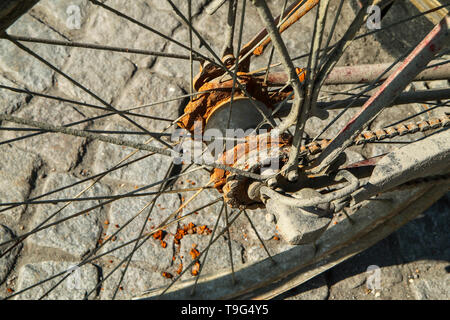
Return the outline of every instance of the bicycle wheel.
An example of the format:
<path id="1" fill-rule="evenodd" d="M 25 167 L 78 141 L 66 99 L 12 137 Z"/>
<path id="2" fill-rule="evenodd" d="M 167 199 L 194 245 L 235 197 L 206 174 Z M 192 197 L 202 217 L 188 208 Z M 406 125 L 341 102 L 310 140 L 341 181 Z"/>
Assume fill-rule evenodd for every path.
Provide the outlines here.
<path id="1" fill-rule="evenodd" d="M 9 27 L 0 41 L 1 139 L 0 228 L 0 289 L 5 299 L 39 299 L 222 298 L 271 298 L 305 281 L 374 244 L 423 211 L 445 193 L 449 186 L 446 168 L 431 181 L 417 181 L 382 194 L 391 201 L 365 199 L 349 212 L 349 203 L 329 215 L 320 237 L 307 244 L 295 245 L 285 241 L 265 203 L 242 202 L 234 193 L 225 191 L 210 177 L 219 169 L 247 183 L 238 193 L 248 194 L 249 181 L 256 180 L 289 193 L 289 186 L 276 184 L 244 166 L 206 162 L 176 162 L 170 149 L 181 144 L 173 138 L 183 129 L 194 132 L 189 122 L 199 119 L 212 129 L 244 129 L 283 124 L 292 109 L 292 88 L 280 63 L 281 55 L 269 46 L 249 63 L 245 43 L 266 26 L 251 1 L 230 1 L 216 9 L 217 1 L 166 1 L 143 0 L 127 3 L 121 0 L 99 1 L 28 1 L 16 7 L 18 1 L 9 0 L 0 9 L 3 28 Z M 368 30 L 360 23 L 361 33 L 330 69 L 329 79 L 319 91 L 318 106 L 329 109 L 326 120 L 306 115 L 303 136 L 309 158 L 302 158 L 301 167 L 307 167 L 323 153 L 311 149 L 310 141 L 335 137 L 358 111 L 357 106 L 378 90 L 384 78 L 379 74 L 393 66 L 381 66 L 373 79 L 342 80 L 340 76 L 347 66 L 384 63 L 402 60 L 434 27 L 415 7 L 386 2 L 381 13 L 382 29 Z M 440 73 L 422 74 L 416 80 L 429 80 L 434 82 L 411 82 L 392 107 L 384 109 L 366 128 L 372 130 L 416 122 L 429 125 L 423 130 L 413 130 L 380 140 L 369 138 L 345 148 L 346 160 L 318 177 L 324 180 L 313 188 L 324 195 L 343 188 L 333 180 L 339 168 L 352 171 L 352 163 L 373 158 L 426 139 L 448 133 L 448 107 L 447 46 L 432 60 Z M 307 70 L 305 87 L 310 73 L 326 64 L 359 16 L 357 2 L 338 1 L 323 5 L 316 1 L 267 1 L 272 15 L 292 18 L 302 7 L 305 15 L 282 34 L 290 61 Z M 226 88 L 231 100 L 204 95 L 203 90 L 218 79 L 232 85 Z M 375 36 L 391 32 L 391 39 L 403 40 L 404 50 L 390 52 L 384 48 L 390 46 Z M 215 102 L 201 114 L 190 108 L 201 99 Z M 406 39 L 397 32 L 407 29 L 419 30 Z M 241 106 L 248 114 L 234 114 L 231 105 Z M 254 90 L 251 86 L 257 77 L 263 85 Z M 290 123 L 288 130 L 295 134 L 295 123 Z M 368 175 L 359 177 L 361 185 L 368 180 Z M 326 13 L 327 21 L 322 22 L 321 10 Z M 272 113 L 279 105 L 280 113 Z M 198 79 L 193 77 L 202 68 Z"/>

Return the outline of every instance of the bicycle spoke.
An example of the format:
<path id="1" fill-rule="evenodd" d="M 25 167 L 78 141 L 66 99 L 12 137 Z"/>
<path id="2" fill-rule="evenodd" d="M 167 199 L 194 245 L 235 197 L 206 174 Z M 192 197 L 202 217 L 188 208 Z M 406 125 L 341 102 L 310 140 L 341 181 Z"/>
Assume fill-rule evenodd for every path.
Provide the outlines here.
<path id="1" fill-rule="evenodd" d="M 195 295 L 196 287 L 197 289 L 198 280 L 200 279 L 203 268 L 206 263 L 209 250 L 209 246 L 205 251 L 205 255 L 203 261 L 200 265 L 199 269 L 198 274 L 195 279 L 194 284 L 191 291 L 191 295 Z M 220 210 L 214 226 L 212 232 L 210 236 L 210 239 L 208 244 L 212 244 L 211 243 L 215 234 L 221 217 L 226 206 L 227 205 L 223 202 L 222 201 L 222 206 Z"/>
<path id="2" fill-rule="evenodd" d="M 237 8 L 238 1 L 236 0 L 231 0 L 229 1 L 228 2 L 228 13 L 227 17 L 225 35 L 225 39 L 222 51 L 221 52 L 222 57 L 226 56 L 228 54 L 232 54 L 234 50 L 233 49 L 233 44 L 235 27 Z"/>
<path id="3" fill-rule="evenodd" d="M 266 246 L 264 242 L 260 236 L 259 233 L 253 223 L 251 219 L 248 215 L 245 209 L 244 212 L 244 213 L 251 226 L 251 227 L 255 233 L 264 250 L 273 264 L 276 264 L 276 262 L 273 258 Z"/>
<path id="4" fill-rule="evenodd" d="M 229 106 L 229 110 L 228 114 L 226 130 L 230 128 L 230 124 L 232 112 L 234 96 L 235 91 L 235 87 L 237 79 L 237 75 L 239 62 L 239 56 L 238 54 L 236 55 L 235 68 L 233 73 L 232 82 L 232 88 Z M 241 46 L 242 42 L 242 36 L 245 18 L 246 0 L 243 0 L 242 3 L 240 26 L 239 33 L 238 42 L 237 53 L 241 52 L 240 51 Z M 232 5 L 231 0 L 230 2 L 230 8 Z M 233 29 L 234 31 L 234 27 L 233 25 Z M 226 45 L 229 46 L 229 44 Z M 232 45 L 231 48 L 232 50 Z"/>
<path id="5" fill-rule="evenodd" d="M 323 48 L 325 48 L 325 52 L 323 55 L 320 60 L 319 68 L 319 70 L 325 61 L 326 55 L 325 53 L 326 53 L 334 33 L 342 8 L 344 4 L 344 0 L 341 0 L 339 4 L 338 8 L 335 14 L 335 18 L 334 19 L 327 39 Z"/>
<path id="6" fill-rule="evenodd" d="M 72 104 L 88 107 L 105 111 L 111 111 L 108 108 L 87 103 L 73 100 L 61 97 L 54 96 L 23 89 L 15 88 L 3 85 L 0 84 L 0 89 L 4 89 L 9 90 L 14 92 L 28 94 L 33 96 L 37 96 L 49 99 Z M 149 119 L 162 121 L 173 122 L 173 120 L 165 118 L 145 115 L 134 113 L 127 111 L 122 112 L 127 115 L 145 118 Z M 115 112 L 111 114 L 116 114 Z"/>
<path id="7" fill-rule="evenodd" d="M 229 227 L 226 232 L 227 232 L 227 237 L 228 249 L 230 259 L 230 263 L 232 275 L 232 282 L 233 286 L 236 282 L 236 279 L 235 274 L 233 260 L 232 254 L 231 237 Z M 229 220 L 228 209 L 229 208 L 225 207 L 225 225 L 229 225 Z"/>
<path id="8" fill-rule="evenodd" d="M 190 94 L 191 94 L 190 98 L 191 102 L 193 98 L 192 93 L 193 95 L 194 86 L 193 61 L 193 43 L 192 30 L 190 27 L 189 32 L 189 38 L 190 60 L 189 58 L 190 67 L 189 72 L 190 70 L 190 78 L 189 76 L 190 82 Z M 192 22 L 192 0 L 188 0 L 188 15 L 189 23 L 191 26 Z"/>
<path id="9" fill-rule="evenodd" d="M 267 64 L 266 71 L 264 79 L 264 84 L 266 84 L 268 75 L 270 70 L 270 65 L 271 65 L 274 52 L 275 49 L 273 45 L 272 47 L 269 56 L 268 62 Z M 287 2 L 287 0 L 285 0 L 280 14 L 280 18 L 282 21 L 284 12 L 286 10 Z"/>
<path id="10" fill-rule="evenodd" d="M 16 35 L 8 34 L 9 37 L 17 41 L 45 44 L 52 45 L 68 47 L 72 47 L 89 49 L 102 50 L 106 51 L 126 53 L 131 54 L 138 54 L 154 56 L 170 58 L 184 60 L 189 60 L 192 58 L 187 55 L 177 54 L 164 52 L 160 52 L 138 49 L 117 47 L 111 46 L 99 45 L 91 43 L 86 43 L 63 41 L 55 40 L 20 36 Z M 200 61 L 201 59 L 197 57 L 194 52 L 192 59 L 196 61 Z"/>
<path id="11" fill-rule="evenodd" d="M 51 204 L 55 204 L 63 202 L 77 202 L 97 200 L 105 200 L 119 198 L 123 197 L 123 193 L 118 195 L 100 196 L 87 197 L 63 198 L 43 200 L 18 202 L 0 203 L 0 206 L 17 206 L 24 205 Z M 163 194 L 180 193 L 185 192 L 198 191 L 204 187 L 197 187 L 195 188 L 176 189 L 162 192 L 160 193 Z M 156 195 L 161 192 L 152 192 L 139 193 L 126 196 L 128 197 L 132 197 L 134 198 L 147 196 L 152 195 Z M 206 189 L 212 188 L 211 186 Z"/>

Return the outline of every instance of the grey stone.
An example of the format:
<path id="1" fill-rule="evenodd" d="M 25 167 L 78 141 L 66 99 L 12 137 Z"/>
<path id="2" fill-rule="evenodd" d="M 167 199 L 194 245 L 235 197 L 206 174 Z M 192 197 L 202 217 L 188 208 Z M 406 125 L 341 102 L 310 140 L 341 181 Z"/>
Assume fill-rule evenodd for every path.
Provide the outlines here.
<path id="1" fill-rule="evenodd" d="M 73 167 L 78 160 L 79 156 L 83 151 L 83 146 L 85 143 L 85 139 L 68 135 L 55 133 L 46 133 L 20 140 L 14 143 L 21 149 L 37 154 L 48 163 L 51 167 L 60 171 L 67 171 Z M 57 126 L 62 126 L 74 122 L 80 121 L 86 119 L 72 107 L 74 106 L 67 103 L 37 97 L 33 99 L 31 103 L 17 112 L 18 117 L 46 123 Z M 5 138 L 11 139 L 31 134 L 33 132 L 7 131 L 4 134 Z M 77 126 L 77 129 L 84 129 L 88 125 L 85 123 Z M 23 127 L 20 125 L 12 125 L 18 127 Z"/>
<path id="2" fill-rule="evenodd" d="M 33 175 L 42 163 L 38 157 L 30 153 L 21 150 L 11 145 L 2 145 L 0 148 L 0 201 L 4 203 L 9 202 L 19 202 L 23 201 L 27 198 L 31 188 L 30 184 Z M 16 222 L 20 217 L 20 212 L 24 211 L 23 207 L 17 207 L 0 214 L 11 216 Z"/>
<path id="3" fill-rule="evenodd" d="M 51 86 L 54 73 L 50 68 L 13 44 L 12 42 L 2 39 L 0 42 L 0 69 L 4 71 L 9 78 L 21 83 L 31 90 L 40 92 Z M 29 15 L 25 14 L 13 25 L 7 30 L 10 34 L 14 35 L 35 37 L 56 40 L 64 40 L 61 36 L 50 28 Z M 25 46 L 42 57 L 49 62 L 57 67 L 61 67 L 68 55 L 68 49 L 61 46 L 52 46 L 26 43 Z"/>
<path id="4" fill-rule="evenodd" d="M 180 193 L 182 200 L 182 204 L 187 203 L 183 208 L 180 215 L 185 215 L 194 211 L 195 213 L 186 218 L 183 222 L 186 224 L 191 222 L 197 225 L 207 225 L 212 230 L 216 222 L 222 206 L 222 200 L 216 203 L 203 209 L 199 210 L 198 209 L 216 200 L 222 196 L 216 189 L 204 189 L 194 198 L 190 200 L 198 191 L 189 191 Z M 201 169 L 182 176 L 178 178 L 175 184 L 175 189 L 182 189 L 202 187 L 207 185 L 209 181 L 209 173 Z M 219 224 L 219 228 L 225 226 L 224 213 Z"/>
<path id="5" fill-rule="evenodd" d="M 27 95 L 14 92 L 10 91 L 6 89 L 0 88 L 1 95 L 0 96 L 0 112 L 6 114 L 10 114 L 18 109 L 26 103 L 26 99 Z M 15 83 L 0 75 L 0 84 L 11 87 L 18 88 L 19 86 Z"/>
<path id="6" fill-rule="evenodd" d="M 154 67 L 155 71 L 167 77 L 173 78 L 176 81 L 186 85 L 190 84 L 190 64 L 188 60 L 180 63 L 172 63 L 166 59 L 158 59 Z M 172 37 L 175 40 L 189 47 L 189 32 L 184 28 L 181 30 L 176 32 Z M 177 54 L 189 54 L 189 50 L 182 47 L 175 43 L 169 43 L 166 48 L 165 52 Z M 205 49 L 197 50 L 199 46 L 199 42 L 197 38 L 193 38 L 193 48 L 203 54 L 206 54 Z M 193 65 L 194 76 L 198 73 L 200 64 L 194 60 Z"/>
<path id="7" fill-rule="evenodd" d="M 168 80 L 162 78 L 155 73 L 144 70 L 138 70 L 132 79 L 127 84 L 121 96 L 116 103 L 119 110 L 124 110 L 163 101 L 181 96 L 183 93 L 181 89 Z M 154 132 L 161 132 L 169 126 L 173 120 L 177 119 L 179 115 L 179 106 L 184 99 L 178 100 L 155 105 L 134 110 L 134 113 L 166 119 L 171 121 L 134 117 L 132 119 L 148 130 Z M 173 126 L 165 131 L 171 133 L 176 126 Z M 134 131 L 141 131 L 136 127 Z M 118 118 L 118 115 L 113 118 Z"/>
<path id="8" fill-rule="evenodd" d="M 75 39 L 83 36 L 84 27 L 91 12 L 92 6 L 88 0 L 62 0 L 58 1 L 46 0 L 41 0 L 32 9 L 32 14 L 38 17 L 48 25 L 70 39 Z"/>
<path id="9" fill-rule="evenodd" d="M 163 179 L 170 165 L 171 158 L 164 155 L 154 154 L 130 165 L 114 171 L 108 174 L 107 178 L 118 180 L 136 186 L 145 186 L 159 181 Z M 123 159 L 132 153 L 136 149 L 100 142 L 97 149 L 93 165 L 93 173 L 100 173 L 112 168 L 118 164 Z M 134 131 L 140 130 L 124 123 L 120 124 L 112 122 L 105 127 L 105 130 Z M 116 136 L 126 140 L 144 143 L 148 138 L 147 136 L 137 135 L 126 135 L 122 134 Z M 127 162 L 138 157 L 142 157 L 145 153 L 139 152 L 134 156 L 126 161 Z M 161 146 L 160 143 L 150 142 L 151 145 Z"/>
<path id="10" fill-rule="evenodd" d="M 440 263 L 436 263 L 433 267 L 425 272 L 421 272 L 419 277 L 415 279 L 411 279 L 408 282 L 409 286 L 413 293 L 415 299 L 420 300 L 448 300 L 450 297 L 449 289 L 450 287 L 450 277 L 448 273 L 445 269 L 449 264 L 441 261 Z"/>
<path id="11" fill-rule="evenodd" d="M 25 289 L 51 276 L 64 271 L 70 272 L 73 270 L 73 273 L 47 296 L 43 299 L 50 300 L 80 300 L 84 299 L 86 294 L 94 288 L 98 281 L 98 271 L 93 265 L 89 264 L 83 265 L 80 269 L 72 269 L 77 263 L 53 261 L 43 261 L 45 262 L 31 263 L 27 264 L 20 268 L 18 278 L 17 291 Z M 38 299 L 60 280 L 60 278 L 55 278 L 43 284 L 28 290 L 17 296 L 17 300 L 33 300 Z"/>
<path id="12" fill-rule="evenodd" d="M 21 248 L 21 245 L 17 246 L 4 256 L 0 258 L 0 285 L 5 281 L 13 266 L 16 260 L 18 254 Z M 14 239 L 15 237 L 14 233 L 10 229 L 3 225 L 0 225 L 0 244 L 10 240 Z M 0 246 L 0 252 L 3 252 L 8 249 L 14 243 L 11 243 Z"/>
<path id="13" fill-rule="evenodd" d="M 111 250 L 129 241 L 136 239 L 139 235 L 146 217 L 151 206 L 149 203 L 153 198 L 153 196 L 134 198 L 126 198 L 115 201 L 111 207 L 109 215 L 109 222 L 105 237 L 111 237 L 118 228 L 125 226 L 125 228 L 118 233 L 114 240 L 105 244 L 104 248 L 104 252 Z M 165 229 L 168 233 L 164 239 L 168 247 L 163 248 L 159 240 L 150 237 L 133 255 L 132 261 L 142 263 L 160 272 L 165 271 L 171 265 L 173 253 L 172 249 L 173 243 L 173 237 L 170 236 L 176 231 L 176 223 Z M 164 194 L 158 198 L 144 230 L 144 234 L 151 232 L 164 222 L 179 205 L 180 201 L 176 194 Z M 110 256 L 122 259 L 126 257 L 134 247 L 135 243 L 133 243 L 107 254 Z M 136 216 L 132 221 L 130 220 Z"/>
<path id="14" fill-rule="evenodd" d="M 182 258 L 184 269 L 193 261 L 190 251 L 194 248 L 203 254 L 200 260 L 202 265 L 202 275 L 212 274 L 218 272 L 231 270 L 231 263 L 228 246 L 228 241 L 222 236 L 213 244 L 210 247 L 207 254 L 207 259 L 205 263 L 203 263 L 206 252 L 205 250 L 209 243 L 211 235 L 203 235 L 193 234 L 184 236 L 181 242 L 180 255 Z M 239 242 L 232 240 L 231 242 L 233 265 L 235 269 L 243 265 L 242 252 L 242 248 Z M 191 271 L 186 271 L 183 279 L 192 279 Z M 217 236 L 217 231 L 214 237 L 215 239 Z"/>
<path id="15" fill-rule="evenodd" d="M 59 249 L 75 256 L 80 257 L 95 248 L 101 232 L 101 217 L 103 214 L 103 208 L 101 207 L 77 216 L 36 233 L 31 236 L 26 240 L 35 245 L 46 247 Z M 68 174 L 53 173 L 49 175 L 46 179 L 43 189 L 43 193 L 65 186 L 75 183 L 79 180 Z M 100 203 L 100 200 L 89 200 L 73 202 L 66 208 L 57 214 L 50 222 L 54 222 L 72 215 L 96 205 Z M 31 227 L 36 226 L 63 207 L 65 202 L 56 204 L 45 204 L 38 206 L 32 220 Z M 52 199 L 67 198 L 73 198 L 79 193 L 91 184 L 91 182 L 76 185 L 51 195 Z M 98 182 L 90 189 L 84 193 L 81 197 L 105 196 L 110 194 L 109 189 Z"/>
<path id="16" fill-rule="evenodd" d="M 127 271 L 115 298 L 119 300 L 128 300 L 140 295 L 145 291 L 149 289 L 161 287 L 168 285 L 173 281 L 162 276 L 161 272 L 150 272 L 144 269 L 130 266 Z M 111 300 L 121 277 L 121 268 L 120 270 L 115 271 L 113 275 L 104 282 L 100 291 L 100 298 L 106 300 Z M 109 274 L 111 268 L 104 268 L 103 271 L 104 275 Z"/>
<path id="17" fill-rule="evenodd" d="M 87 50 L 83 48 L 73 48 L 67 62 L 64 66 L 63 71 L 69 76 L 83 86 L 92 93 L 108 103 L 112 102 L 113 98 L 117 96 L 124 84 L 128 81 L 135 70 L 134 65 L 126 58 L 114 52 L 97 50 Z M 105 107 L 105 105 L 97 99 L 59 74 L 56 78 L 55 87 L 73 99 L 78 101 L 87 102 Z"/>
<path id="18" fill-rule="evenodd" d="M 167 42 L 164 38 L 115 14 L 102 8 L 98 8 L 89 19 L 86 41 L 94 42 L 99 44 L 117 47 L 156 51 L 162 51 Z M 161 11 L 149 6 L 145 0 L 133 1 L 124 6 L 121 0 L 106 1 L 107 5 L 148 26 L 167 36 L 171 37 L 172 32 L 180 23 L 172 16 L 166 12 Z M 155 60 L 154 56 L 131 54 L 114 54 L 121 55 L 129 59 L 138 66 L 143 68 L 151 66 Z M 162 58 L 165 63 L 171 63 L 172 59 Z"/>
<path id="19" fill-rule="evenodd" d="M 167 1 L 151 0 L 146 1 L 152 6 L 158 9 L 159 10 L 163 10 L 175 13 L 170 5 Z M 192 15 L 195 15 L 199 13 L 204 6 L 205 4 L 209 2 L 209 0 L 195 0 L 193 1 L 192 2 Z M 187 1 L 181 0 L 175 0 L 171 2 L 173 2 L 175 6 L 179 9 L 186 18 L 188 17 L 188 8 Z"/>

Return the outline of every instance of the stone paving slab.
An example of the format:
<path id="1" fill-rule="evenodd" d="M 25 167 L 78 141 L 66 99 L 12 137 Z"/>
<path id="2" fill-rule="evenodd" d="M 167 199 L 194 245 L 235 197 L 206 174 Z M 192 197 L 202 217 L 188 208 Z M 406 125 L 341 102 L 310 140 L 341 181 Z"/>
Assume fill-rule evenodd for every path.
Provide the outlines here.
<path id="1" fill-rule="evenodd" d="M 6 280 L 6 278 L 13 267 L 16 260 L 19 252 L 22 246 L 18 246 L 12 250 L 7 254 L 4 257 L 0 258 L 0 285 Z M 3 242 L 9 241 L 15 238 L 15 235 L 10 229 L 3 225 L 0 225 L 0 243 L 5 243 Z M 8 245 L 3 245 L 5 246 L 0 246 L 0 252 L 9 247 Z"/>
<path id="2" fill-rule="evenodd" d="M 104 45 L 118 47 L 126 47 L 144 50 L 158 51 L 162 51 L 168 41 L 161 37 L 103 8 L 96 8 L 95 12 L 90 16 L 86 28 L 86 33 L 89 35 L 85 41 L 89 41 Z M 158 11 L 155 7 L 149 6 L 147 2 L 142 0 L 129 2 L 125 7 L 122 0 L 115 0 L 113 1 L 106 1 L 105 4 L 154 29 L 159 31 L 161 25 L 164 25 L 163 33 L 170 37 L 173 30 L 179 26 L 179 22 L 169 13 Z M 131 54 L 126 57 L 130 60 L 137 66 L 143 68 L 147 68 L 151 66 L 155 60 L 154 56 Z"/>
<path id="3" fill-rule="evenodd" d="M 33 176 L 42 164 L 41 159 L 37 156 L 19 149 L 10 145 L 0 145 L 0 201 L 4 203 L 9 202 L 22 202 L 27 198 L 31 190 L 30 182 L 33 180 Z M 3 221 L 4 216 L 10 218 L 15 222 L 19 221 L 21 214 L 25 209 L 22 207 L 16 207 L 0 213 L 0 217 Z"/>
<path id="4" fill-rule="evenodd" d="M 84 34 L 84 30 L 87 20 L 90 16 L 93 7 L 88 0 L 61 0 L 57 1 L 49 0 L 40 0 L 32 9 L 32 14 L 46 23 L 44 24 L 51 26 L 52 29 L 56 30 L 65 37 L 74 40 L 83 36 Z"/>
<path id="5" fill-rule="evenodd" d="M 76 165 L 79 158 L 83 152 L 83 147 L 87 139 L 60 134 L 41 134 L 15 142 L 14 145 L 19 148 L 38 155 L 43 159 L 54 169 L 62 172 L 66 172 Z M 20 109 L 16 114 L 18 117 L 31 119 L 36 121 L 49 123 L 58 126 L 70 124 L 84 119 L 83 115 L 72 105 L 67 103 L 37 97 L 32 99 L 30 104 Z M 4 139 L 12 139 L 32 134 L 35 132 L 8 131 L 4 131 Z M 79 129 L 86 128 L 86 124 L 76 126 Z M 28 127 L 14 124 L 11 127 Z"/>
<path id="6" fill-rule="evenodd" d="M 100 98 L 105 102 L 110 104 L 122 87 L 128 81 L 135 70 L 134 64 L 122 56 L 106 51 L 97 51 L 78 48 L 73 48 L 70 56 L 62 71 L 68 76 L 90 91 L 89 93 L 77 86 L 71 81 L 61 75 L 56 76 L 57 88 L 68 96 L 76 100 L 90 103 L 106 107 L 104 103 L 95 98 L 92 94 Z"/>
<path id="7" fill-rule="evenodd" d="M 9 79 L 14 79 L 27 87 L 28 89 L 36 91 L 42 91 L 51 86 L 54 72 L 35 58 L 29 55 L 9 41 L 2 39 L 0 42 L 0 70 L 7 75 Z M 9 34 L 59 40 L 64 40 L 59 34 L 33 17 L 29 14 L 25 14 L 12 26 L 8 30 Z M 47 46 L 40 44 L 27 44 L 24 45 L 29 48 L 48 61 L 58 67 L 62 66 L 68 56 L 68 49 L 64 47 L 57 47 Z"/>
<path id="8" fill-rule="evenodd" d="M 76 256 L 80 257 L 96 247 L 97 242 L 100 237 L 102 227 L 100 218 L 104 209 L 100 207 L 71 219 L 63 222 L 32 235 L 27 241 L 35 245 L 59 249 Z M 35 227 L 55 213 L 59 213 L 49 222 L 53 222 L 67 217 L 78 212 L 97 205 L 100 202 L 96 200 L 87 200 L 89 201 L 74 202 L 65 209 L 61 211 L 65 203 L 60 203 L 56 205 L 50 204 L 45 204 L 38 207 L 32 221 L 31 226 Z M 73 184 L 77 179 L 68 174 L 56 173 L 48 176 L 45 183 L 43 193 L 65 186 Z M 80 192 L 89 185 L 87 184 L 75 186 L 56 193 L 51 196 L 55 199 L 62 198 L 73 198 Z M 101 184 L 97 184 L 83 194 L 84 197 L 100 196 L 109 194 L 109 189 Z"/>
<path id="9" fill-rule="evenodd" d="M 137 238 L 140 234 L 144 221 L 146 225 L 144 229 L 145 234 L 151 232 L 161 224 L 179 205 L 180 201 L 177 194 L 165 194 L 158 198 L 152 211 L 146 222 L 145 219 L 151 206 L 149 203 L 153 197 L 133 198 L 122 199 L 113 203 L 108 216 L 108 227 L 102 239 L 112 237 L 115 232 L 121 227 L 126 227 L 119 234 L 108 243 L 106 243 L 102 252 L 108 251 Z M 173 242 L 168 239 L 164 239 L 166 243 L 167 247 L 164 248 L 160 241 L 150 237 L 134 254 L 131 261 L 143 263 L 148 267 L 161 272 L 165 271 L 172 264 L 173 248 Z M 134 243 L 107 254 L 120 260 L 126 258 L 134 247 Z M 176 230 L 176 224 L 166 229 L 165 231 L 173 234 Z M 129 224 L 125 224 L 133 217 L 135 217 Z"/>
<path id="10" fill-rule="evenodd" d="M 163 179 L 169 167 L 170 163 L 167 161 L 168 157 L 157 154 L 154 154 L 139 161 L 114 171 L 108 175 L 108 179 L 113 179 L 123 183 L 128 183 L 134 186 L 146 186 L 159 181 Z M 97 148 L 92 169 L 94 174 L 101 173 L 116 166 L 123 159 L 129 156 L 135 150 L 131 148 L 101 142 L 97 142 L 98 148 Z M 112 122 L 105 127 L 105 130 L 126 131 L 136 131 L 136 128 L 130 127 L 130 125 L 120 124 Z M 118 135 L 118 136 L 134 142 L 139 142 L 144 143 L 148 138 L 141 135 Z M 132 158 L 128 159 L 127 162 L 138 157 L 144 156 L 147 153 L 139 152 Z M 160 146 L 160 143 L 151 142 L 151 144 Z"/>
<path id="11" fill-rule="evenodd" d="M 161 132 L 171 125 L 172 122 L 179 117 L 179 110 L 183 99 L 167 102 L 163 102 L 183 95 L 183 91 L 169 79 L 164 78 L 157 74 L 146 69 L 142 69 L 137 71 L 133 77 L 126 85 L 121 95 L 117 100 L 117 107 L 120 111 L 137 107 L 143 107 L 132 111 L 142 115 L 156 117 L 156 119 L 152 119 L 136 117 L 131 118 L 146 129 L 156 132 Z M 119 122 L 118 116 L 110 118 L 112 122 Z M 172 133 L 174 130 L 174 126 L 172 126 L 164 132 Z M 125 122 L 126 120 L 120 118 L 120 122 Z M 133 131 L 141 131 L 137 128 L 134 128 Z M 159 102 L 165 103 L 155 104 Z"/>
<path id="12" fill-rule="evenodd" d="M 76 270 L 70 275 L 65 283 L 61 286 L 56 287 L 48 296 L 43 299 L 48 300 L 80 300 L 84 299 L 86 293 L 90 291 L 97 284 L 98 278 L 98 272 L 96 267 L 90 264 L 88 264 Z M 18 291 L 45 279 L 50 276 L 67 270 L 71 271 L 74 264 L 67 262 L 49 261 L 45 261 L 40 263 L 33 263 L 23 266 L 19 271 L 19 278 L 17 288 Z M 17 297 L 21 300 L 35 299 L 43 295 L 48 290 L 58 282 L 58 279 L 53 279 L 42 285 L 25 292 Z"/>

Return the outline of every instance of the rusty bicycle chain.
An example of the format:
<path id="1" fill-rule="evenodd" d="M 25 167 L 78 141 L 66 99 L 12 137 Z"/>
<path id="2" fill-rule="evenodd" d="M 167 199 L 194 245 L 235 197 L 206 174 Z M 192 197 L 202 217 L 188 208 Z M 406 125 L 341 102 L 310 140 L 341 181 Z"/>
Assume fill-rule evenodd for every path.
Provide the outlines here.
<path id="1" fill-rule="evenodd" d="M 427 131 L 446 127 L 450 125 L 450 115 L 445 115 L 440 118 L 436 118 L 403 124 L 398 124 L 398 125 L 382 129 L 370 130 L 362 131 L 354 140 L 352 145 L 360 145 L 371 142 L 380 141 L 398 136 L 402 136 L 419 132 L 425 132 Z M 325 139 L 313 142 L 301 147 L 302 155 L 315 155 L 321 152 L 331 141 L 330 139 Z"/>

